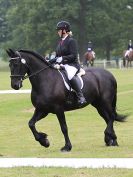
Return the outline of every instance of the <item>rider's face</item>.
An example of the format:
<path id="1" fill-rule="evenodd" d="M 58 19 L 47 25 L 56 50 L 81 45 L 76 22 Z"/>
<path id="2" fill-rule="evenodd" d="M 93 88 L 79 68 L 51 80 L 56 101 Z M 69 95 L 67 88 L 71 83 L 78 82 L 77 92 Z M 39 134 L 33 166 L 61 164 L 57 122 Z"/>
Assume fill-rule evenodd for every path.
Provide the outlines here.
<path id="1" fill-rule="evenodd" d="M 67 34 L 65 30 L 61 31 L 63 30 L 58 30 L 58 34 L 61 38 L 62 36 L 62 32 L 63 34 L 63 38 L 65 35 L 66 34 Z"/>

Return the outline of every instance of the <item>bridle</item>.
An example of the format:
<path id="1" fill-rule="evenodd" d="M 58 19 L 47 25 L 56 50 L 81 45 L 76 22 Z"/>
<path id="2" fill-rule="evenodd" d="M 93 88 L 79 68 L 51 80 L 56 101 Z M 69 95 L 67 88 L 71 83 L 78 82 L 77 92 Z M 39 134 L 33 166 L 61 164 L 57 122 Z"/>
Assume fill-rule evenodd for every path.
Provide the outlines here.
<path id="1" fill-rule="evenodd" d="M 35 76 L 41 72 L 52 66 L 49 62 L 48 64 L 49 65 L 41 69 L 40 70 L 33 73 L 29 75 L 27 73 L 26 77 L 25 75 L 17 75 L 13 74 L 15 75 L 10 75 L 11 79 L 13 77 L 21 77 L 22 81 L 33 76 Z M 10 58 L 9 62 L 12 60 L 16 60 L 20 59 L 21 63 L 22 64 L 26 66 L 29 70 L 31 70 L 29 65 L 27 64 L 25 59 L 21 57 L 20 53 L 17 51 L 17 53 L 19 56 L 18 57 Z"/>

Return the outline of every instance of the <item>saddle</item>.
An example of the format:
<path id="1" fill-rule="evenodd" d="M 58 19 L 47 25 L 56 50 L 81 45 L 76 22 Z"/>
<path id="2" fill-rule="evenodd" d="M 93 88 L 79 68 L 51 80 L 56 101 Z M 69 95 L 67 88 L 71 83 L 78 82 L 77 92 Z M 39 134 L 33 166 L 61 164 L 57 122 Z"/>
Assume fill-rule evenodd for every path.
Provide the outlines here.
<path id="1" fill-rule="evenodd" d="M 58 71 L 61 75 L 66 88 L 68 89 L 66 90 L 72 91 L 73 89 L 71 87 L 70 82 L 68 78 L 67 73 L 63 66 L 63 65 L 56 64 L 55 63 L 54 68 L 58 70 Z M 80 84 L 81 89 L 82 89 L 84 84 L 83 81 L 82 77 L 81 76 L 85 75 L 85 73 L 84 69 L 80 68 L 80 69 L 77 74 L 78 79 Z"/>
<path id="2" fill-rule="evenodd" d="M 67 73 L 63 65 L 56 64 L 55 63 L 54 68 L 57 69 L 61 76 L 63 80 L 65 86 L 67 90 L 68 90 L 65 104 L 66 108 L 68 108 L 73 105 L 73 106 L 77 107 L 78 104 L 77 99 L 77 95 L 75 90 L 73 90 L 70 84 L 70 82 L 68 78 Z M 79 71 L 77 74 L 77 78 L 81 89 L 83 88 L 83 84 L 84 86 L 83 80 L 81 76 L 86 74 L 85 73 L 85 72 L 81 67 Z"/>

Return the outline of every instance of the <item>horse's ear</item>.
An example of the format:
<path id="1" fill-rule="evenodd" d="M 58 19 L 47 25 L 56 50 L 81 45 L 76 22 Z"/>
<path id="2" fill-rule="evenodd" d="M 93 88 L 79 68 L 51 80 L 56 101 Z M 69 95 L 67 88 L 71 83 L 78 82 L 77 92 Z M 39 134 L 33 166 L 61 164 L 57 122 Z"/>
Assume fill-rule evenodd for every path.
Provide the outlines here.
<path id="1" fill-rule="evenodd" d="M 15 56 L 15 52 L 11 49 L 10 49 L 6 50 L 6 51 L 9 57 L 14 57 Z"/>
<path id="2" fill-rule="evenodd" d="M 14 50 L 9 48 L 10 53 L 15 55 L 15 51 Z"/>
<path id="3" fill-rule="evenodd" d="M 11 54 L 9 50 L 6 50 L 7 53 L 10 58 Z"/>

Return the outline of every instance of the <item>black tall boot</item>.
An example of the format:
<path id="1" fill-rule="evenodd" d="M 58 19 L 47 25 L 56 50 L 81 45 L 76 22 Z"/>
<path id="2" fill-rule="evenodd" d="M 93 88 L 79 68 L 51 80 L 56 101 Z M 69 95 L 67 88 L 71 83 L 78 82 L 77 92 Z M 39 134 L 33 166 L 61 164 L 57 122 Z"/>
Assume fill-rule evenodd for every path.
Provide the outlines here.
<path id="1" fill-rule="evenodd" d="M 79 84 L 77 76 L 74 76 L 70 81 L 70 83 L 72 87 L 76 92 L 78 99 L 78 104 L 82 106 L 83 105 L 87 103 L 85 98 L 80 87 L 80 84 Z"/>

